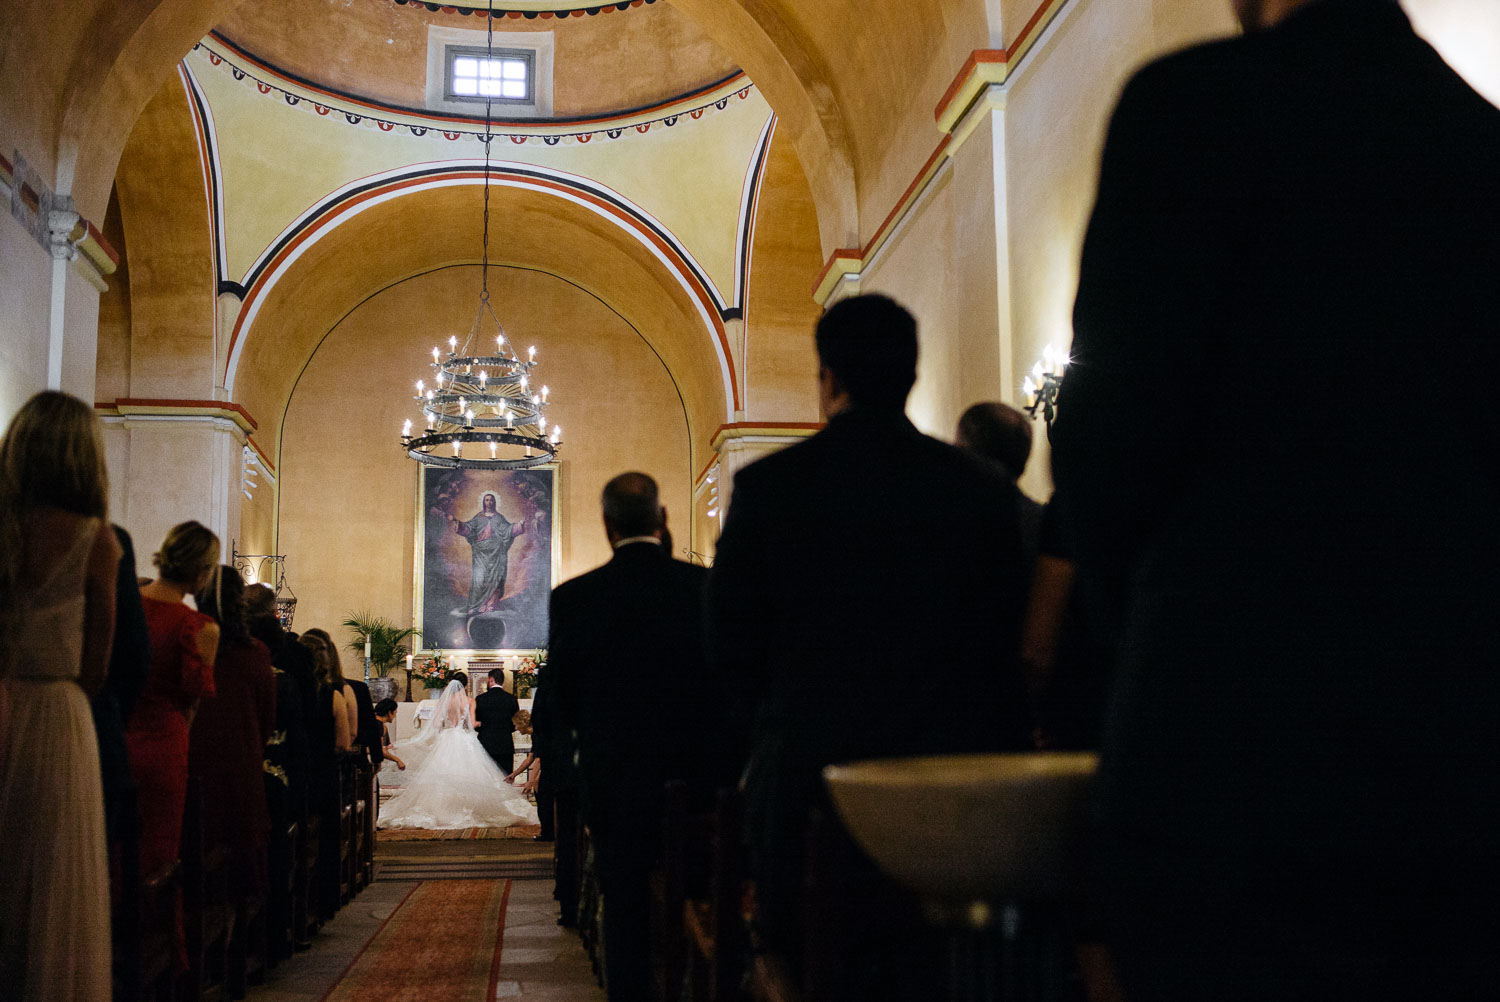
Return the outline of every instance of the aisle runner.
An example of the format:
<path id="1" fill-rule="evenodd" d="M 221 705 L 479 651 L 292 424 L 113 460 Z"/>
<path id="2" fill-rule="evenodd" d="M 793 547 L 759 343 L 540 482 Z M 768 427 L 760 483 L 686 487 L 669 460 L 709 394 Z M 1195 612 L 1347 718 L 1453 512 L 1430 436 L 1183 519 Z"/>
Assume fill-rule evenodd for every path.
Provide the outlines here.
<path id="1" fill-rule="evenodd" d="M 435 841 L 468 839 L 475 840 L 530 840 L 540 833 L 540 824 L 519 824 L 504 828 L 473 827 L 464 829 L 436 830 L 426 829 L 378 829 L 376 842 Z"/>
<path id="2" fill-rule="evenodd" d="M 499 969 L 505 917 L 511 884 L 509 880 L 480 880 L 427 881 L 416 886 L 324 997 L 324 1002 L 400 1002 L 431 999 L 458 1002 L 488 1002 L 493 998 Z"/>

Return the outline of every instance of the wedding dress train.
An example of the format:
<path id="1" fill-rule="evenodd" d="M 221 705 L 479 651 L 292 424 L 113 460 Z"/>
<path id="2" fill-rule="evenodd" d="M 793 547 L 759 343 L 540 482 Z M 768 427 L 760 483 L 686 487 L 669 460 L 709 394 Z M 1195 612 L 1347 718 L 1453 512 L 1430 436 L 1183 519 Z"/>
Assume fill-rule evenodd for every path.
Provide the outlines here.
<path id="1" fill-rule="evenodd" d="M 473 827 L 501 827 L 539 822 L 536 810 L 518 789 L 505 782 L 505 775 L 481 745 L 470 719 L 468 695 L 463 684 L 454 680 L 445 690 L 431 719 L 418 737 L 401 745 L 397 752 L 409 763 L 406 782 L 381 810 L 380 827 L 389 828 L 455 829 Z"/>

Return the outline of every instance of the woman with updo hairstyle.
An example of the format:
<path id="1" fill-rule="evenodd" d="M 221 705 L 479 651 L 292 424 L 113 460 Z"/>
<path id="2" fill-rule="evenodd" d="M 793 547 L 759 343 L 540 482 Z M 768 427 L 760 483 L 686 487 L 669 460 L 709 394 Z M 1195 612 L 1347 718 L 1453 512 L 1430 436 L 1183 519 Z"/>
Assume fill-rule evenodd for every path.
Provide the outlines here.
<path id="1" fill-rule="evenodd" d="M 337 649 L 326 632 L 315 627 L 303 633 L 298 641 L 313 654 L 319 702 L 328 706 L 319 706 L 319 717 L 326 710 L 331 718 L 329 722 L 330 747 L 338 753 L 352 749 L 355 732 L 356 713 L 353 698 L 343 674 Z M 315 741 L 323 741 L 320 735 Z"/>
<path id="2" fill-rule="evenodd" d="M 33 396 L 14 416 L 0 441 L 0 851 L 0 995 L 25 1002 L 109 999 L 111 987 L 111 936 L 104 804 L 99 752 L 88 698 L 104 681 L 113 637 L 118 566 L 122 551 L 107 517 L 108 487 L 96 416 L 88 403 L 50 390 Z"/>
<path id="3" fill-rule="evenodd" d="M 151 646 L 151 661 L 144 688 L 127 727 L 126 735 L 141 813 L 141 872 L 148 876 L 178 860 L 188 774 L 190 728 L 201 700 L 214 697 L 214 668 L 221 632 L 219 625 L 210 617 L 185 605 L 185 598 L 208 587 L 216 575 L 220 546 L 216 534 L 193 520 L 173 526 L 152 559 L 159 576 L 141 589 Z"/>
<path id="4" fill-rule="evenodd" d="M 258 896 L 266 894 L 270 824 L 263 773 L 266 742 L 271 736 L 275 719 L 275 677 L 268 649 L 249 635 L 245 620 L 243 579 L 234 567 L 221 565 L 213 583 L 195 595 L 196 608 L 219 623 L 220 633 L 214 669 L 215 697 L 201 708 L 190 733 L 189 775 L 200 780 L 203 831 L 206 844 L 224 843 L 231 847 L 236 863 L 229 873 L 233 892 Z"/>

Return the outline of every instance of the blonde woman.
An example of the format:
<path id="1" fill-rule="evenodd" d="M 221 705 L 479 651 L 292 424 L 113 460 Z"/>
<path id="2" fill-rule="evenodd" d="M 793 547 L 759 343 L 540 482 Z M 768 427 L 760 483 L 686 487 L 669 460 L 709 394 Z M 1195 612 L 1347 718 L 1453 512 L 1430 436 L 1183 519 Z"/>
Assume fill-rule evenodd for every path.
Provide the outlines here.
<path id="1" fill-rule="evenodd" d="M 212 618 L 185 605 L 184 598 L 207 587 L 217 570 L 220 547 L 217 535 L 196 521 L 187 521 L 171 528 L 153 558 L 158 578 L 140 589 L 150 637 L 151 660 L 144 688 L 127 727 L 126 740 L 139 793 L 142 873 L 149 875 L 178 859 L 188 776 L 190 728 L 200 701 L 214 696 L 213 669 L 221 630 Z"/>
<path id="2" fill-rule="evenodd" d="M 88 698 L 103 682 L 112 641 L 116 575 L 121 551 L 107 518 L 107 480 L 96 420 L 90 405 L 59 392 L 34 395 L 17 413 L 0 441 L 0 861 L 0 984 L 6 997 L 24 1000 L 96 1000 L 110 997 L 109 883 L 100 764 Z"/>

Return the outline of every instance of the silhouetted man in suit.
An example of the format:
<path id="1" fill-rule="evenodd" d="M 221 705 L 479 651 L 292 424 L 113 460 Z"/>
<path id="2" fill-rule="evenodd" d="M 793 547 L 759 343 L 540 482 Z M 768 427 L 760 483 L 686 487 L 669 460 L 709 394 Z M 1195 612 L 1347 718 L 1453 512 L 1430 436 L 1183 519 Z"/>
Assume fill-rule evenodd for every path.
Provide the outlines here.
<path id="1" fill-rule="evenodd" d="M 654 479 L 642 473 L 625 473 L 608 482 L 602 496 L 604 527 L 615 554 L 607 564 L 558 586 L 552 594 L 548 675 L 544 688 L 555 687 L 557 720 L 575 733 L 586 820 L 595 846 L 598 873 L 605 900 L 606 978 L 610 1000 L 641 1000 L 649 995 L 648 875 L 660 843 L 663 782 L 682 778 L 701 794 L 732 777 L 718 757 L 723 741 L 722 695 L 709 677 L 704 663 L 701 609 L 704 568 L 673 560 L 660 541 L 667 521 Z"/>
<path id="2" fill-rule="evenodd" d="M 1122 976 L 1131 999 L 1492 998 L 1497 891 L 1492 855 L 1500 793 L 1494 750 L 1500 727 L 1500 643 L 1491 623 L 1500 601 L 1496 466 L 1483 456 L 1500 431 L 1493 384 L 1500 365 L 1500 113 L 1459 79 L 1388 0 L 1240 0 L 1247 36 L 1185 51 L 1147 67 L 1127 86 L 1112 120 L 1082 262 L 1072 355 L 1053 432 L 1055 475 L 1083 575 L 1114 587 L 1121 656 L 1105 735 L 1100 794 L 1103 864 Z M 1427 372 L 1437 401 L 1405 400 Z"/>
<path id="3" fill-rule="evenodd" d="M 476 716 L 480 725 L 477 731 L 481 744 L 505 775 L 509 775 L 515 767 L 514 758 L 514 717 L 520 708 L 517 698 L 503 688 L 505 670 L 497 668 L 488 673 L 491 685 L 475 699 Z"/>
<path id="4" fill-rule="evenodd" d="M 817 326 L 820 398 L 829 425 L 816 435 L 739 471 L 708 588 L 712 657 L 754 710 L 753 748 L 745 781 L 747 834 L 752 852 L 761 934 L 768 947 L 795 958 L 800 941 L 797 913 L 808 813 L 828 803 L 820 772 L 829 763 L 912 754 L 973 752 L 1029 747 L 1029 725 L 1014 655 L 1024 590 L 1016 489 L 1006 470 L 920 433 L 903 413 L 917 363 L 916 322 L 906 310 L 884 296 L 864 295 L 837 303 Z"/>

